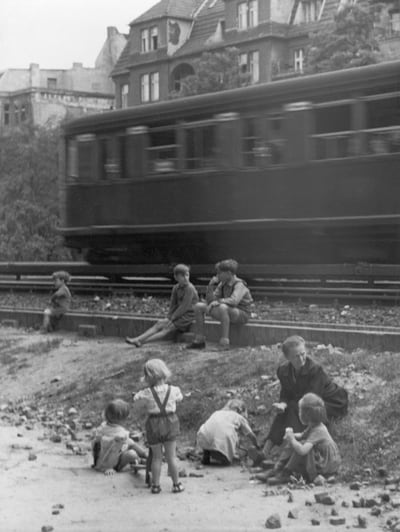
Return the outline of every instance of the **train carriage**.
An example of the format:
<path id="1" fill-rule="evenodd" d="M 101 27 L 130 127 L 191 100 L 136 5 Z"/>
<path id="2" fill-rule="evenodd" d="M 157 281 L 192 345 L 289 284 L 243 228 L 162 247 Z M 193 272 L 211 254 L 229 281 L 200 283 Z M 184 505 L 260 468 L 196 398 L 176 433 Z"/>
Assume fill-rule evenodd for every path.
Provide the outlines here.
<path id="1" fill-rule="evenodd" d="M 74 120 L 64 126 L 63 219 L 62 231 L 67 246 L 83 251 L 90 262 L 152 264 L 182 261 L 199 264 L 209 264 L 225 256 L 233 256 L 244 264 L 349 263 L 400 263 L 400 60 L 354 69 L 296 78 L 221 92 L 118 110 Z"/>

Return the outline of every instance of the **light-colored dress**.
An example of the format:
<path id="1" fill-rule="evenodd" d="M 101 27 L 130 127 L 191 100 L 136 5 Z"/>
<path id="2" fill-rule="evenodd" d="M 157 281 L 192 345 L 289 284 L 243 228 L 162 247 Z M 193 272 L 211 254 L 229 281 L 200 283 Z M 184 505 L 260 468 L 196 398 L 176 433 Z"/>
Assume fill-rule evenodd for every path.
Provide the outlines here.
<path id="1" fill-rule="evenodd" d="M 232 410 L 218 410 L 212 414 L 208 420 L 201 426 L 197 434 L 197 444 L 202 450 L 217 451 L 221 453 L 231 462 L 237 457 L 237 449 L 239 441 L 239 434 L 247 435 L 252 432 L 247 420 L 243 416 Z"/>
<path id="2" fill-rule="evenodd" d="M 117 468 L 122 454 L 129 449 L 129 432 L 120 425 L 103 422 L 101 426 L 96 429 L 92 446 L 94 451 L 96 444 L 99 446 L 95 460 L 94 469 L 103 472 L 107 470 Z"/>

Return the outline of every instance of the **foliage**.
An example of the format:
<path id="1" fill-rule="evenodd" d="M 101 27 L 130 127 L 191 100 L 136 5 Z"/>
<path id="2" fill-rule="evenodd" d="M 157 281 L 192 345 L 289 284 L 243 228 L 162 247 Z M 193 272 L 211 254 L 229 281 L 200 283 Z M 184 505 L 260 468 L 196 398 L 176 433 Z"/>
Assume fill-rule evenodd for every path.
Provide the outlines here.
<path id="1" fill-rule="evenodd" d="M 58 144 L 59 132 L 57 128 L 48 129 L 27 127 L 26 129 L 16 130 L 0 139 L 0 260 L 55 260 L 69 258 L 69 253 L 62 245 L 61 237 L 56 233 L 59 222 L 58 177 Z"/>
<path id="2" fill-rule="evenodd" d="M 249 74 L 242 72 L 239 62 L 239 52 L 237 48 L 230 47 L 218 52 L 205 52 L 194 63 L 195 74 L 182 78 L 180 91 L 171 93 L 171 97 L 175 98 L 220 91 L 240 87 L 249 83 Z"/>
<path id="3" fill-rule="evenodd" d="M 310 43 L 306 51 L 306 73 L 314 73 L 363 66 L 377 62 L 379 46 L 373 34 L 373 15 L 372 10 L 366 10 L 356 4 L 352 4 L 344 7 L 335 15 L 334 22 L 321 31 L 311 35 Z"/>

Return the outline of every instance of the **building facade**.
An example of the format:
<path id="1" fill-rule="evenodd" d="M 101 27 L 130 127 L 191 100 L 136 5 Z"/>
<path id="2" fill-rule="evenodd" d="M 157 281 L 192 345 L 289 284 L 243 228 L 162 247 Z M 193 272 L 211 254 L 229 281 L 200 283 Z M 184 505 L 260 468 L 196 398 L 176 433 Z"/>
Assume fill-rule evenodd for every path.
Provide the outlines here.
<path id="1" fill-rule="evenodd" d="M 303 70 L 305 51 L 311 33 L 319 30 L 332 21 L 335 14 L 342 6 L 356 0 L 162 0 L 131 23 L 128 41 L 112 73 L 116 88 L 116 107 L 120 108 L 168 99 L 172 91 L 179 90 L 181 79 L 194 72 L 194 62 L 205 51 L 217 51 L 229 46 L 239 48 L 241 69 L 249 74 L 252 83 L 268 82 L 274 79 L 301 74 Z M 384 24 L 378 23 L 382 51 L 387 59 L 399 57 L 400 46 L 399 15 L 395 7 L 386 6 L 384 10 Z"/>
<path id="2" fill-rule="evenodd" d="M 85 114 L 107 110 L 115 106 L 115 89 L 110 74 L 127 42 L 126 37 L 113 27 L 108 27 L 107 32 L 107 38 L 96 60 L 94 68 L 86 68 L 80 63 L 74 63 L 71 69 L 41 69 L 39 65 L 32 63 L 28 69 L 9 69 L 0 73 L 0 132 L 5 132 L 10 128 L 26 124 L 30 124 L 43 126 Z"/>

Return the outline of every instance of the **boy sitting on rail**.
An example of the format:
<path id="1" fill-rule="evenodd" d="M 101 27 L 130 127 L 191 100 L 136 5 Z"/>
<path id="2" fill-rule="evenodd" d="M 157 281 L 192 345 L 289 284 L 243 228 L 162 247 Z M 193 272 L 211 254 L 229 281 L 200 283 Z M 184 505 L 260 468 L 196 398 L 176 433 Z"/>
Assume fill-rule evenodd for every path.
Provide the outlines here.
<path id="1" fill-rule="evenodd" d="M 216 264 L 216 269 L 217 275 L 211 279 L 210 283 L 207 290 L 206 302 L 200 302 L 195 305 L 195 341 L 188 346 L 189 349 L 201 349 L 205 348 L 205 338 L 204 325 L 206 312 L 221 323 L 221 336 L 219 345 L 222 350 L 228 350 L 230 345 L 229 335 L 230 323 L 245 324 L 248 320 L 250 316 L 250 307 L 253 301 L 249 290 L 244 282 L 236 276 L 238 265 L 237 261 L 231 259 L 227 259 Z"/>
<path id="2" fill-rule="evenodd" d="M 186 332 L 194 321 L 194 306 L 199 300 L 196 288 L 190 283 L 189 279 L 190 271 L 189 267 L 183 264 L 178 264 L 174 269 L 174 277 L 177 283 L 172 290 L 169 312 L 167 318 L 159 320 L 156 324 L 139 336 L 132 338 L 128 337 L 125 339 L 128 344 L 138 347 L 147 342 L 161 340 L 176 331 L 182 332 Z"/>
<path id="3" fill-rule="evenodd" d="M 51 297 L 50 302 L 50 306 L 44 310 L 44 315 L 43 319 L 42 332 L 45 333 L 54 331 L 57 327 L 61 319 L 69 309 L 71 300 L 71 294 L 67 286 L 71 276 L 65 271 L 57 271 L 52 274 L 56 290 Z"/>

